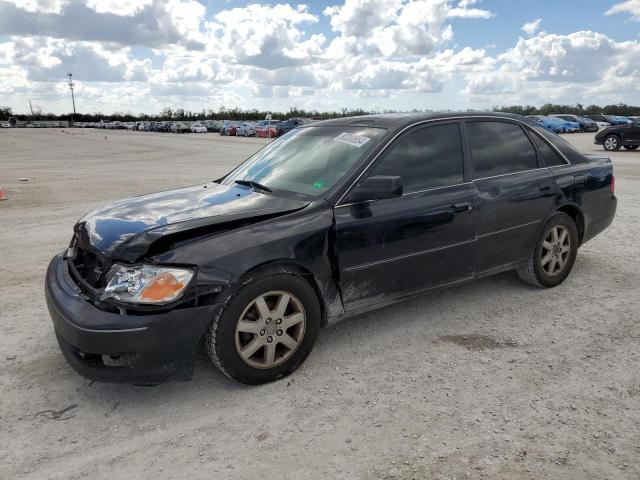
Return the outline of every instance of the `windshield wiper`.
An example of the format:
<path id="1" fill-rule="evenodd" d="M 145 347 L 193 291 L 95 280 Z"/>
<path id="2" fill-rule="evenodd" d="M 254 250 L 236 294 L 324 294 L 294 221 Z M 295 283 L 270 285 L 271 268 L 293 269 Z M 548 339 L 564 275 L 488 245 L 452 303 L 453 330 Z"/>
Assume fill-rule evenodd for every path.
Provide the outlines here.
<path id="1" fill-rule="evenodd" d="M 268 192 L 272 192 L 272 189 L 266 186 L 252 180 L 249 180 L 241 179 L 239 180 L 235 180 L 234 182 L 241 185 L 251 187 L 255 189 L 262 190 Z"/>

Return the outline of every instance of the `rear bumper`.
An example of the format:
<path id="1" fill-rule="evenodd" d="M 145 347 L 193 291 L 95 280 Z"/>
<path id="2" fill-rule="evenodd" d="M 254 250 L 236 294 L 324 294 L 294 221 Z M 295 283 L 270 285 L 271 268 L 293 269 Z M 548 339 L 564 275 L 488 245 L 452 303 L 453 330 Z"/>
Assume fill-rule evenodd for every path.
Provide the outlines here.
<path id="1" fill-rule="evenodd" d="M 215 305 L 180 309 L 153 315 L 123 315 L 106 312 L 96 307 L 86 299 L 70 277 L 64 260 L 59 254 L 51 261 L 46 275 L 45 296 L 56 334 L 63 355 L 72 368 L 86 378 L 108 382 L 143 383 L 157 383 L 170 378 L 187 379 L 191 377 L 195 354 L 206 327 L 220 305 Z"/>

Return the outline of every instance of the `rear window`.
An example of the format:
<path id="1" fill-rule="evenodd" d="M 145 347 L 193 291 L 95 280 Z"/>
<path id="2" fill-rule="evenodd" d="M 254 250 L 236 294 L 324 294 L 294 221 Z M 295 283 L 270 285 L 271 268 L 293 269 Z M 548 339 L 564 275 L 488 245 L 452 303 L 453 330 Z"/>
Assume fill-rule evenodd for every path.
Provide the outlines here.
<path id="1" fill-rule="evenodd" d="M 511 123 L 492 121 L 479 121 L 477 122 L 468 122 L 467 127 L 474 168 L 474 178 L 482 178 L 530 170 L 537 168 L 537 157 L 533 146 L 520 126 Z"/>

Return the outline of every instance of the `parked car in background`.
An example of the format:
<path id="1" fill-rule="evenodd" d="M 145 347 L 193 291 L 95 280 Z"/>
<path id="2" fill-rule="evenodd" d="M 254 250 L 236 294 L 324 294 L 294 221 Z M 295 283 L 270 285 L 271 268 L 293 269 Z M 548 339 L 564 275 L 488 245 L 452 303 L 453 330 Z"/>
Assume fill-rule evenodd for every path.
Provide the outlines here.
<path id="1" fill-rule="evenodd" d="M 587 115 L 586 117 L 596 121 L 605 122 L 612 126 L 617 125 L 623 125 L 629 123 L 629 120 L 625 118 L 609 115 L 604 115 L 600 114 L 598 115 Z"/>
<path id="2" fill-rule="evenodd" d="M 634 122 L 625 116 L 611 115 L 607 117 L 610 119 L 610 123 L 612 123 L 612 125 L 621 125 L 633 123 Z"/>
<path id="3" fill-rule="evenodd" d="M 221 125 L 220 128 L 219 132 L 222 136 L 226 135 L 226 128 L 231 125 L 231 122 L 224 120 Z"/>
<path id="4" fill-rule="evenodd" d="M 278 136 L 280 136 L 287 133 L 295 128 L 312 122 L 312 120 L 308 118 L 298 117 L 293 117 L 282 122 L 278 124 L 277 128 L 276 128 Z"/>
<path id="5" fill-rule="evenodd" d="M 554 118 L 558 118 L 566 121 L 573 122 L 578 124 L 581 132 L 598 132 L 599 128 L 595 121 L 590 119 L 571 114 L 551 114 L 550 117 Z"/>
<path id="6" fill-rule="evenodd" d="M 207 130 L 207 126 L 202 123 L 198 122 L 193 122 L 190 126 L 190 131 L 193 133 L 207 133 L 208 129 Z"/>
<path id="7" fill-rule="evenodd" d="M 545 116 L 537 115 L 530 115 L 526 117 L 538 123 L 545 128 L 555 133 L 564 133 L 565 131 L 562 123 L 556 119 L 553 119 Z"/>
<path id="8" fill-rule="evenodd" d="M 229 136 L 236 136 L 236 132 L 238 127 L 238 125 L 233 123 L 226 124 L 228 125 L 222 127 L 220 131 L 220 135 Z"/>
<path id="9" fill-rule="evenodd" d="M 172 123 L 167 121 L 164 121 L 156 123 L 154 131 L 164 133 L 170 132 L 171 130 Z"/>
<path id="10" fill-rule="evenodd" d="M 221 126 L 222 126 L 222 122 L 215 120 L 211 120 L 206 122 L 208 132 L 220 132 Z"/>
<path id="11" fill-rule="evenodd" d="M 596 121 L 596 122 L 600 128 L 611 126 L 611 122 L 610 124 L 607 119 L 604 115 L 600 114 L 594 115 L 596 114 L 592 115 L 585 115 L 585 117 L 590 119 Z"/>
<path id="12" fill-rule="evenodd" d="M 275 120 L 264 120 L 260 121 L 256 130 L 256 136 L 262 138 L 276 138 L 278 135 L 278 127 L 281 121 Z"/>
<path id="13" fill-rule="evenodd" d="M 607 127 L 596 134 L 594 141 L 595 144 L 599 145 L 603 145 L 604 149 L 608 151 L 615 151 L 623 147 L 627 150 L 636 150 L 640 145 L 640 120 L 633 123 Z"/>
<path id="14" fill-rule="evenodd" d="M 547 117 L 560 122 L 561 122 L 565 130 L 565 133 L 573 133 L 580 132 L 580 124 L 576 122 L 562 119 L 563 118 Z"/>
<path id="15" fill-rule="evenodd" d="M 188 124 L 181 122 L 174 122 L 171 127 L 171 132 L 174 133 L 186 133 L 190 132 L 190 127 Z"/>
<path id="16" fill-rule="evenodd" d="M 559 118 L 547 116 L 536 115 L 532 115 L 527 117 L 539 123 L 546 128 L 551 131 L 555 133 L 571 133 L 579 131 L 580 127 L 578 123 L 574 122 L 570 122 Z"/>
<path id="17" fill-rule="evenodd" d="M 425 292 L 514 269 L 523 281 L 540 288 L 556 287 L 570 275 L 580 247 L 610 226 L 616 210 L 612 161 L 582 154 L 556 135 L 519 115 L 472 113 L 394 116 L 380 115 L 336 119 L 302 127 L 274 141 L 217 181 L 125 200 L 87 213 L 74 227 L 69 247 L 52 259 L 46 273 L 45 295 L 59 345 L 67 362 L 83 376 L 101 381 L 157 383 L 171 376 L 190 379 L 198 346 L 203 345 L 213 363 L 229 378 L 248 384 L 262 384 L 291 374 L 310 353 L 321 328 L 347 317 L 388 305 Z"/>
<path id="18" fill-rule="evenodd" d="M 237 127 L 236 131 L 236 135 L 239 136 L 244 136 L 246 137 L 251 136 L 255 136 L 256 132 L 256 129 L 254 124 L 247 122 L 243 122 Z"/>

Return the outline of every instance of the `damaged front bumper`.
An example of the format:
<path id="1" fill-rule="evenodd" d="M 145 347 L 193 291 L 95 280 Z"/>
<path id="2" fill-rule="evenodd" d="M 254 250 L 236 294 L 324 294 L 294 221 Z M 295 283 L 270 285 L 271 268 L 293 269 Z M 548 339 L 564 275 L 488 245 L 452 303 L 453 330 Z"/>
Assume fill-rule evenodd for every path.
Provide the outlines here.
<path id="1" fill-rule="evenodd" d="M 46 275 L 45 296 L 60 347 L 67 362 L 84 377 L 100 381 L 148 384 L 157 383 L 170 378 L 185 379 L 191 378 L 195 353 L 206 328 L 220 306 L 216 304 L 171 310 L 156 314 L 137 315 L 112 313 L 101 310 L 90 302 L 70 277 L 66 261 L 59 254 L 51 261 Z"/>

